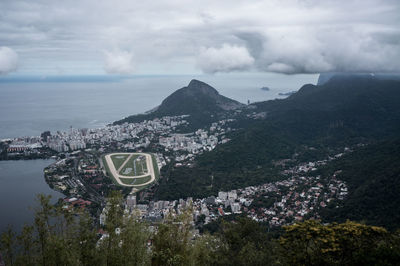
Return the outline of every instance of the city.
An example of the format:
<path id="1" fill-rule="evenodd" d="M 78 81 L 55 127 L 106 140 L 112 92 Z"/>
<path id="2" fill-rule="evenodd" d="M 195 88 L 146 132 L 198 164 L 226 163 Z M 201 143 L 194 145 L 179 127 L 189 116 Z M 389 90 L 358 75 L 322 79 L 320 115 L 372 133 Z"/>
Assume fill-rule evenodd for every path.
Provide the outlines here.
<path id="1" fill-rule="evenodd" d="M 125 123 L 121 125 L 111 125 L 96 129 L 71 129 L 67 132 L 57 132 L 54 136 L 49 132 L 44 132 L 41 137 L 18 138 L 11 140 L 1 140 L 9 156 L 21 155 L 38 154 L 44 149 L 44 154 L 49 154 L 48 148 L 56 153 L 52 155 L 54 159 L 61 155 L 60 159 L 49 166 L 44 171 L 46 181 L 51 187 L 67 196 L 63 201 L 64 208 L 76 207 L 89 209 L 94 216 L 99 218 L 99 224 L 104 226 L 107 210 L 106 197 L 111 190 L 119 188 L 107 176 L 100 155 L 113 151 L 137 151 L 148 150 L 154 153 L 159 169 L 173 161 L 175 167 L 190 166 L 195 157 L 205 151 L 212 151 L 217 145 L 230 141 L 226 134 L 235 130 L 230 125 L 235 119 L 225 119 L 211 124 L 209 128 L 199 129 L 192 133 L 176 133 L 178 127 L 187 124 L 187 115 L 169 116 L 139 123 Z M 272 226 L 279 226 L 310 218 L 319 219 L 318 210 L 330 204 L 337 204 L 346 197 L 347 189 L 345 182 L 338 180 L 335 175 L 328 179 L 308 174 L 330 161 L 341 157 L 343 152 L 325 160 L 300 164 L 295 167 L 285 168 L 282 172 L 286 179 L 257 186 L 251 186 L 226 192 L 220 191 L 218 195 L 196 199 L 190 198 L 171 201 L 153 201 L 146 192 L 129 194 L 126 201 L 126 211 L 130 213 L 139 210 L 141 219 L 153 222 L 159 222 L 170 214 L 174 215 L 189 207 L 193 214 L 193 223 L 203 226 L 225 215 L 244 215 L 256 221 L 265 222 Z M 248 118 L 257 119 L 266 115 L 253 112 Z M 99 215 L 99 206 L 103 209 Z M 349 152 L 347 147 L 344 152 Z"/>

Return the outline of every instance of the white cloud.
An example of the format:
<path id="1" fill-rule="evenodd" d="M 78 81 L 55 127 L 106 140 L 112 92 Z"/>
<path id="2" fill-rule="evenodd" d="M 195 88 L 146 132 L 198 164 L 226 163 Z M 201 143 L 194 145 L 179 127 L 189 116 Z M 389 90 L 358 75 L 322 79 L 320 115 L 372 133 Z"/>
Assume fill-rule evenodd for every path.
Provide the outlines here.
<path id="1" fill-rule="evenodd" d="M 245 71 L 252 69 L 269 72 L 296 73 L 312 73 L 328 71 L 379 72 L 400 72 L 400 0 L 394 0 L 237 0 L 233 6 L 231 0 L 187 0 L 184 5 L 180 0 L 135 1 L 129 0 L 83 0 L 79 1 L 27 0 L 0 0 L 0 44 L 18 50 L 22 66 L 26 69 L 40 69 L 44 72 L 55 71 L 54 66 L 67 66 L 74 71 L 88 71 L 91 67 L 102 73 L 104 50 L 109 51 L 115 48 L 125 51 L 135 51 L 135 66 L 140 65 L 140 73 L 150 73 L 155 69 L 165 69 L 179 73 L 194 69 L 195 64 L 207 72 Z M 106 63 L 104 67 L 110 73 L 132 73 L 132 55 L 128 52 L 106 53 Z M 89 66 L 83 70 L 81 66 Z"/>
<path id="2" fill-rule="evenodd" d="M 10 48 L 6 47 L 0 47 L 0 75 L 8 74 L 10 72 L 16 71 L 18 66 L 18 55 L 15 51 Z"/>
<path id="3" fill-rule="evenodd" d="M 105 59 L 104 64 L 104 68 L 107 73 L 114 74 L 129 74 L 133 73 L 134 69 L 133 60 L 133 54 L 129 52 L 123 51 L 112 51 L 114 52 L 105 51 L 104 53 Z"/>
<path id="4" fill-rule="evenodd" d="M 223 44 L 221 48 L 216 48 L 212 47 L 208 48 L 203 48 L 199 55 L 197 59 L 197 63 L 201 70 L 207 73 L 225 72 L 245 70 L 252 66 L 254 62 L 254 58 L 250 55 L 246 47 L 237 46 L 228 44 Z"/>
<path id="5" fill-rule="evenodd" d="M 279 28 L 279 30 L 266 30 L 256 35 L 238 35 L 251 49 L 249 49 L 256 60 L 255 64 L 257 68 L 263 71 L 289 74 L 302 73 L 339 72 L 400 72 L 400 66 L 400 46 L 393 43 L 392 39 L 386 40 L 379 40 L 375 35 L 382 36 L 386 30 L 378 29 L 373 29 L 360 25 L 351 27 L 322 26 L 311 26 L 307 28 L 299 27 L 291 27 Z M 400 38 L 400 31 L 395 30 L 389 34 L 392 38 L 398 35 Z M 255 38 L 261 44 L 254 48 Z"/>

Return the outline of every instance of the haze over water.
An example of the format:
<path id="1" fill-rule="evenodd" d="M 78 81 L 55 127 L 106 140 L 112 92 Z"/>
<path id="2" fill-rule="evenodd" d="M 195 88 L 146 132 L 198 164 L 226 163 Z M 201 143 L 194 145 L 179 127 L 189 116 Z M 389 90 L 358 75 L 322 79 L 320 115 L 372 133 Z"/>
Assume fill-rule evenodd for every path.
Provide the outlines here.
<path id="1" fill-rule="evenodd" d="M 56 131 L 61 130 L 67 130 L 71 125 L 75 128 L 93 128 L 102 126 L 130 115 L 145 112 L 159 105 L 163 99 L 176 90 L 187 85 L 193 77 L 208 83 L 215 88 L 223 95 L 244 103 L 273 99 L 279 97 L 278 93 L 298 90 L 304 83 L 316 83 L 316 75 L 301 75 L 289 76 L 263 73 L 265 74 L 226 74 L 222 75 L 143 77 L 108 81 L 72 82 L 11 82 L 0 79 L 0 138 L 8 138 L 37 135 L 46 130 Z M 259 88 L 268 86 L 271 91 L 264 91 Z"/>

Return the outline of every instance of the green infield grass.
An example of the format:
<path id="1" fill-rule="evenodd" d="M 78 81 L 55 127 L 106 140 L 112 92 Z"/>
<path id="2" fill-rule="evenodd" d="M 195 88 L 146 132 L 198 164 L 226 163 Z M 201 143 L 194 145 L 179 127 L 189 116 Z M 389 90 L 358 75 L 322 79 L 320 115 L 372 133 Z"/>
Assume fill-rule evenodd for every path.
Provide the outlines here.
<path id="1" fill-rule="evenodd" d="M 118 170 L 123 164 L 129 156 L 128 154 L 113 154 L 115 155 L 111 155 L 111 159 L 115 167 L 115 169 L 117 169 Z"/>
<path id="2" fill-rule="evenodd" d="M 143 175 L 147 173 L 148 173 L 146 163 L 146 158 L 143 156 L 137 155 L 133 155 L 129 160 L 124 166 L 119 173 L 120 175 L 127 176 L 133 176 L 131 177 Z"/>

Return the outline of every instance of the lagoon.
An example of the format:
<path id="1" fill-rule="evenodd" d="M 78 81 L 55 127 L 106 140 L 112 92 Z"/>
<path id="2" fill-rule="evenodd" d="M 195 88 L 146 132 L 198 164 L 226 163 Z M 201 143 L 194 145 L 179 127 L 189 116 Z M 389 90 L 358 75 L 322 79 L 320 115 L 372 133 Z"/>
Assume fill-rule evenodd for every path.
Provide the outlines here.
<path id="1" fill-rule="evenodd" d="M 50 188 L 45 181 L 44 176 L 43 169 L 47 166 L 54 162 L 54 160 L 20 160 L 18 161 L 0 161 L 0 232 L 4 231 L 9 224 L 12 225 L 14 230 L 18 231 L 26 223 L 32 224 L 33 220 L 33 211 L 30 207 L 35 207 L 35 198 L 38 193 L 43 193 L 52 196 L 54 202 L 64 195 L 51 189 Z"/>

